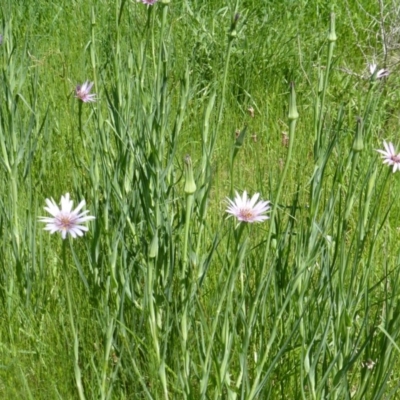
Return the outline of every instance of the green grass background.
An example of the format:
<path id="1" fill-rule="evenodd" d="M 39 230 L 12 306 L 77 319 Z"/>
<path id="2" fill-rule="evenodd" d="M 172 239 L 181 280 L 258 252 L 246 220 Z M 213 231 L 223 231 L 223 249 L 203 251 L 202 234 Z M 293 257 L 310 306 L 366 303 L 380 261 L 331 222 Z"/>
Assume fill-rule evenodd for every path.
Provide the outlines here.
<path id="1" fill-rule="evenodd" d="M 393 1 L 219 1 L 181 0 L 149 7 L 134 1 L 46 1 L 28 2 L 5 0 L 0 7 L 2 42 L 0 49 L 0 252 L 0 397 L 6 399 L 351 399 L 399 398 L 399 233 L 398 176 L 384 167 L 374 149 L 381 148 L 384 139 L 399 145 L 399 6 Z M 68 191 L 76 205 L 83 198 L 95 219 L 85 237 L 63 243 L 58 234 L 50 236 L 37 221 L 48 197 L 57 200 Z M 237 228 L 234 219 L 226 219 L 226 198 L 233 190 L 259 194 L 274 204 L 271 221 Z M 75 86 L 87 80 L 95 82 L 96 104 L 81 104 L 74 96 Z M 295 132 L 289 133 L 289 83 L 295 83 L 299 116 Z M 193 195 L 184 192 L 186 154 L 191 156 L 197 189 Z M 392 72 L 388 78 L 372 84 L 366 64 L 375 61 Z M 328 62 L 328 29 L 332 10 L 336 16 L 336 39 L 332 61 Z M 355 132 L 362 127 L 363 150 L 354 150 Z M 246 132 L 242 146 L 236 139 L 236 131 Z"/>

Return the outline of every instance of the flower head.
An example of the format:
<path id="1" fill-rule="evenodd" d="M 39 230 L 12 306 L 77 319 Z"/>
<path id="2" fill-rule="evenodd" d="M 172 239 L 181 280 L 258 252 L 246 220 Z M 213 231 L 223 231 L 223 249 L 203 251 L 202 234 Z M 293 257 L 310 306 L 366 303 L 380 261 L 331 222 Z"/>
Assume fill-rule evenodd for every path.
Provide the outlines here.
<path id="1" fill-rule="evenodd" d="M 377 65 L 374 63 L 370 64 L 369 63 L 369 67 L 370 73 L 372 78 L 379 79 L 380 79 L 389 75 L 389 70 L 385 69 L 381 69 L 377 71 Z"/>
<path id="2" fill-rule="evenodd" d="M 144 4 L 149 5 L 153 5 L 159 0 L 138 0 L 136 1 L 140 1 Z"/>
<path id="3" fill-rule="evenodd" d="M 47 207 L 43 207 L 53 217 L 39 217 L 39 221 L 47 224 L 44 229 L 49 231 L 52 234 L 57 231 L 61 232 L 62 239 L 65 239 L 68 232 L 74 239 L 78 236 L 83 236 L 84 232 L 88 231 L 88 227 L 80 224 L 84 222 L 95 219 L 95 217 L 85 215 L 90 211 L 79 212 L 86 205 L 85 200 L 82 200 L 76 208 L 72 211 L 73 201 L 70 200 L 69 193 L 67 193 L 63 196 L 61 196 L 61 210 L 57 205 L 53 199 L 46 199 Z"/>
<path id="4" fill-rule="evenodd" d="M 381 155 L 384 164 L 388 164 L 389 166 L 393 166 L 393 173 L 397 171 L 395 170 L 400 170 L 400 154 L 396 154 L 393 144 L 391 142 L 387 143 L 386 141 L 383 142 L 385 150 L 378 149 L 375 151 L 377 151 L 382 154 Z"/>
<path id="5" fill-rule="evenodd" d="M 269 218 L 267 215 L 262 215 L 270 209 L 270 201 L 261 201 L 257 202 L 259 197 L 259 193 L 254 194 L 251 199 L 248 199 L 246 190 L 244 191 L 242 197 L 236 191 L 236 196 L 234 200 L 227 198 L 229 206 L 226 212 L 234 216 L 241 222 L 261 222 Z"/>
<path id="6" fill-rule="evenodd" d="M 93 82 L 86 81 L 81 85 L 77 85 L 75 91 L 75 97 L 79 99 L 83 102 L 95 102 L 96 100 L 95 98 L 96 94 L 90 94 L 93 84 Z"/>

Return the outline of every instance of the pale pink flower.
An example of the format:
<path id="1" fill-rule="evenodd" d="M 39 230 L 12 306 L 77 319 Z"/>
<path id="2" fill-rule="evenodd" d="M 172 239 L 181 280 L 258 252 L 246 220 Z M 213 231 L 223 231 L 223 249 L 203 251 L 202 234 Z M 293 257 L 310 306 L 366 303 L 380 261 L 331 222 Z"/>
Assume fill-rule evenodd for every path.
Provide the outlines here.
<path id="1" fill-rule="evenodd" d="M 377 149 L 375 150 L 382 154 L 381 155 L 384 164 L 388 164 L 389 166 L 393 166 L 393 173 L 400 169 L 400 154 L 396 154 L 393 144 L 391 142 L 387 143 L 386 141 L 383 142 L 385 150 Z"/>
<path id="2" fill-rule="evenodd" d="M 137 0 L 138 2 L 142 2 L 144 4 L 149 5 L 153 5 L 159 0 Z"/>
<path id="3" fill-rule="evenodd" d="M 61 232 L 62 239 L 65 239 L 68 232 L 74 239 L 78 236 L 83 236 L 84 232 L 88 231 L 88 227 L 84 225 L 80 225 L 84 222 L 95 219 L 95 217 L 86 215 L 89 211 L 86 210 L 82 212 L 79 211 L 86 205 L 85 200 L 82 200 L 76 208 L 72 211 L 73 201 L 69 199 L 70 194 L 66 192 L 65 196 L 61 196 L 61 210 L 57 205 L 53 199 L 45 199 L 47 206 L 43 208 L 53 217 L 39 217 L 39 221 L 47 224 L 44 229 L 50 231 L 51 235 L 55 232 Z"/>
<path id="4" fill-rule="evenodd" d="M 86 81 L 81 85 L 77 85 L 75 91 L 75 97 L 79 99 L 83 102 L 96 102 L 96 97 L 95 99 L 96 94 L 90 94 L 90 92 L 93 86 L 93 82 Z"/>
<path id="5" fill-rule="evenodd" d="M 241 222 L 261 222 L 269 218 L 269 216 L 263 214 L 270 209 L 270 201 L 261 201 L 257 202 L 259 197 L 259 193 L 254 194 L 251 199 L 248 199 L 246 190 L 244 191 L 242 197 L 236 192 L 236 196 L 234 200 L 227 198 L 229 206 L 226 212 L 234 216 Z"/>
<path id="6" fill-rule="evenodd" d="M 389 75 L 389 70 L 385 69 L 381 69 L 377 71 L 377 65 L 374 63 L 370 64 L 369 63 L 369 68 L 372 78 L 374 75 L 376 79 L 380 79 Z"/>

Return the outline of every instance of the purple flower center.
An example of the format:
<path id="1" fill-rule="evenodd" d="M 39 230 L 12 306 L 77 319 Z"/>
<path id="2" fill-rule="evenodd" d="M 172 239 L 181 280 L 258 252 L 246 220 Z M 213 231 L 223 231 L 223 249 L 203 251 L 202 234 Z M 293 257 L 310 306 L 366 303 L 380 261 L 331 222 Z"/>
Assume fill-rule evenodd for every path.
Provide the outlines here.
<path id="1" fill-rule="evenodd" d="M 398 155 L 393 155 L 391 158 L 392 161 L 396 163 L 400 163 L 400 154 Z"/>
<path id="2" fill-rule="evenodd" d="M 71 217 L 71 215 L 61 215 L 57 217 L 57 222 L 60 228 L 61 228 L 64 230 L 70 230 L 74 225 L 74 218 Z"/>
<path id="3" fill-rule="evenodd" d="M 246 221 L 248 221 L 254 218 L 254 214 L 252 210 L 247 208 L 242 208 L 244 209 L 240 209 L 239 214 L 240 218 L 241 218 Z"/>

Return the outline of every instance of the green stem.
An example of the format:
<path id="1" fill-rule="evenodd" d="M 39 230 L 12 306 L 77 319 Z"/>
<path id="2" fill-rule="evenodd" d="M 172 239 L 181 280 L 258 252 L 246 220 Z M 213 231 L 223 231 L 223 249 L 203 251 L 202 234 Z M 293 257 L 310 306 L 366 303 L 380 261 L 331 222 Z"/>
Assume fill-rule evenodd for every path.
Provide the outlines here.
<path id="1" fill-rule="evenodd" d="M 183 279 L 185 277 L 188 258 L 188 247 L 189 231 L 191 218 L 192 210 L 194 199 L 194 195 L 189 193 L 186 197 L 186 212 L 185 225 L 184 238 L 183 259 L 183 263 L 182 277 Z"/>
<path id="2" fill-rule="evenodd" d="M 270 219 L 271 219 L 271 228 L 269 231 L 263 263 L 261 276 L 263 276 L 265 272 L 267 258 L 269 254 L 269 251 L 272 235 L 275 231 L 274 227 L 275 221 L 275 217 L 277 213 L 278 205 L 279 204 L 283 186 L 286 182 L 286 177 L 290 166 L 293 150 L 295 139 L 295 130 L 298 116 L 298 115 L 294 118 L 289 117 L 289 144 L 288 151 L 283 172 L 280 180 L 277 192 L 275 197 Z M 292 82 L 291 90 L 294 94 L 294 84 Z"/>
<path id="3" fill-rule="evenodd" d="M 222 118 L 224 106 L 226 88 L 226 84 L 229 66 L 231 52 L 233 41 L 236 37 L 236 26 L 239 16 L 238 14 L 235 14 L 230 30 L 229 36 L 228 37 L 228 41 L 226 53 L 224 70 L 222 82 L 221 100 L 218 113 L 218 117 L 213 137 L 211 139 L 209 152 L 209 156 L 211 156 L 216 140 L 217 134 Z M 238 5 L 238 1 L 236 7 L 236 9 Z"/>
<path id="4" fill-rule="evenodd" d="M 69 313 L 70 323 L 73 336 L 74 340 L 74 366 L 75 378 L 79 396 L 80 400 L 85 400 L 85 398 L 82 381 L 81 372 L 79 365 L 79 341 L 74 322 L 73 314 L 71 297 L 69 285 L 69 274 L 67 269 L 66 252 L 67 240 L 63 240 L 62 253 L 63 266 L 63 270 L 65 275 L 65 280 L 67 300 Z"/>
<path id="5" fill-rule="evenodd" d="M 331 12 L 330 28 L 328 36 L 328 43 L 329 41 L 328 49 L 328 53 L 326 70 L 321 99 L 319 116 L 317 134 L 317 141 L 319 146 L 323 145 L 322 144 L 322 132 L 324 119 L 323 116 L 325 101 L 326 94 L 330 75 L 331 63 L 332 65 L 333 52 L 336 40 L 335 25 L 335 14 Z M 316 149 L 319 153 L 320 146 Z"/>

